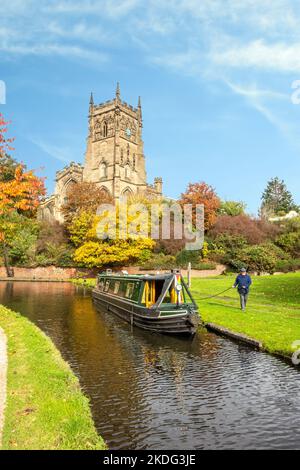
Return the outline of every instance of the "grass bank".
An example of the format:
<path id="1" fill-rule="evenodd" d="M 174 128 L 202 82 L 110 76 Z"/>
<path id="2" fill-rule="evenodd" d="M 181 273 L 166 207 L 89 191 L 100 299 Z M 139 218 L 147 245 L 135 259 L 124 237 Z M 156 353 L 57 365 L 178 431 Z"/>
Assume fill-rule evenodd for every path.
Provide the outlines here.
<path id="1" fill-rule="evenodd" d="M 205 322 L 211 322 L 224 327 L 237 333 L 241 333 L 260 341 L 265 349 L 270 352 L 291 356 L 293 351 L 292 344 L 295 340 L 300 340 L 300 272 L 282 275 L 253 277 L 253 283 L 249 297 L 246 313 L 241 312 L 239 308 L 239 299 L 237 291 L 233 289 L 218 297 L 201 301 L 200 298 L 220 292 L 233 284 L 235 276 L 221 276 L 217 278 L 200 278 L 192 280 L 192 292 L 200 308 L 202 317 Z"/>
<path id="2" fill-rule="evenodd" d="M 8 372 L 7 397 L 2 449 L 105 449 L 104 441 L 97 435 L 90 411 L 88 399 L 83 395 L 78 381 L 49 338 L 27 319 L 18 314 L 0 305 L 0 325 L 6 333 L 8 342 Z"/>

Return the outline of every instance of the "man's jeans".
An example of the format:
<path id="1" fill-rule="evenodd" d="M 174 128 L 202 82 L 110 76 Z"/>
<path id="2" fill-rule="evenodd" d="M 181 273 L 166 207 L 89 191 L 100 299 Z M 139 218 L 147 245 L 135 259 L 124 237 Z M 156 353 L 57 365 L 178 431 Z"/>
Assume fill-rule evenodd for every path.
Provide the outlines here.
<path id="1" fill-rule="evenodd" d="M 240 301 L 241 309 L 244 310 L 245 310 L 248 298 L 248 292 L 239 292 L 240 297 Z"/>

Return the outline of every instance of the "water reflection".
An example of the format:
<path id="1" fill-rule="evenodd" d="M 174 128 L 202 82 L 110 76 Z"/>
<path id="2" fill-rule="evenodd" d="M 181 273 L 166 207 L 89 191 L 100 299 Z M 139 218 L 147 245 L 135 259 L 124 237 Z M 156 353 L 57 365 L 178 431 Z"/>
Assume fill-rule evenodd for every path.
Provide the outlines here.
<path id="1" fill-rule="evenodd" d="M 98 313 L 93 308 L 89 291 L 66 283 L 49 283 L 1 282 L 0 287 L 0 301 L 15 310 L 20 311 L 45 331 L 53 340 L 80 379 L 81 385 L 91 400 L 92 411 L 97 428 L 107 441 L 111 448 L 130 449 L 155 448 L 159 449 L 260 448 L 299 448 L 300 425 L 299 378 L 298 370 L 277 359 L 200 330 L 193 341 L 155 335 L 133 328 L 106 312 Z"/>

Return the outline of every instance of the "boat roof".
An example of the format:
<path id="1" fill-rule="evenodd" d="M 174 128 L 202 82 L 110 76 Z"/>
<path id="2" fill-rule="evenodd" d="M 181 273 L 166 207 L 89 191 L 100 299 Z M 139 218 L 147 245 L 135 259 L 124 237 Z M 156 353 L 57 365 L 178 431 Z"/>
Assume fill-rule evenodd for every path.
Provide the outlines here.
<path id="1" fill-rule="evenodd" d="M 164 273 L 154 274 L 156 273 L 142 274 L 128 274 L 120 272 L 110 272 L 112 273 L 103 272 L 99 273 L 97 277 L 119 278 L 117 279 L 139 280 L 164 280 L 169 279 L 175 275 L 181 274 L 180 273 L 180 271 L 176 271 L 176 273 L 174 269 L 174 272 Z"/>

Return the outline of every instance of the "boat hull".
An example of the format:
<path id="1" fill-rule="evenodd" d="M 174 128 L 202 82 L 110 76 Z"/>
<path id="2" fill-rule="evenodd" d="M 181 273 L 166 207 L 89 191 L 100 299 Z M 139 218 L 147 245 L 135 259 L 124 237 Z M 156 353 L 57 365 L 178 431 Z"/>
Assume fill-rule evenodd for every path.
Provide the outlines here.
<path id="1" fill-rule="evenodd" d="M 163 311 L 150 309 L 131 303 L 119 298 L 112 298 L 112 297 L 94 289 L 92 294 L 94 303 L 97 309 L 102 310 L 104 309 L 111 312 L 131 324 L 148 331 L 164 334 L 173 335 L 194 335 L 200 322 L 200 318 L 197 312 L 191 312 L 186 309 L 182 310 L 180 309 L 167 316 L 162 316 Z"/>

